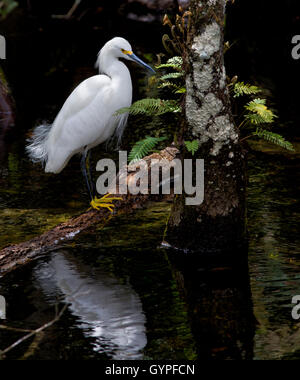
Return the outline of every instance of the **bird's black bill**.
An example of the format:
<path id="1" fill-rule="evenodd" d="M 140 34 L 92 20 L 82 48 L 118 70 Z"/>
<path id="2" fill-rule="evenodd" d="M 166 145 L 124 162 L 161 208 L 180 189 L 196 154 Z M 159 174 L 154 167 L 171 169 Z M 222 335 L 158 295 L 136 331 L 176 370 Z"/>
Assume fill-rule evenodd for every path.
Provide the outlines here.
<path id="1" fill-rule="evenodd" d="M 155 70 L 150 66 L 144 62 L 133 53 L 130 56 L 131 59 L 136 62 L 142 66 L 146 67 L 149 70 L 154 73 L 155 73 Z"/>

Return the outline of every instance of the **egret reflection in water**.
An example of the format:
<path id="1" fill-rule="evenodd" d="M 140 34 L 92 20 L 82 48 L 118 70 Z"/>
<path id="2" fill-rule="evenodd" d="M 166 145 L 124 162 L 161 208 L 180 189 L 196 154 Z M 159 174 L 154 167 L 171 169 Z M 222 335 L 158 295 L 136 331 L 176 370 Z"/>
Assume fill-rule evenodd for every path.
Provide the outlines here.
<path id="1" fill-rule="evenodd" d="M 55 302 L 58 296 L 63 296 L 64 302 L 68 303 L 70 312 L 78 318 L 78 327 L 82 329 L 86 337 L 95 338 L 93 349 L 100 353 L 105 353 L 115 360 L 136 360 L 144 358 L 142 352 L 147 343 L 145 324 L 146 320 L 139 297 L 129 284 L 122 284 L 113 275 L 106 273 L 102 270 L 97 270 L 91 275 L 81 262 L 77 261 L 74 257 L 70 258 L 63 252 L 54 254 L 49 262 L 43 263 L 37 267 L 34 274 L 36 281 L 51 302 Z"/>

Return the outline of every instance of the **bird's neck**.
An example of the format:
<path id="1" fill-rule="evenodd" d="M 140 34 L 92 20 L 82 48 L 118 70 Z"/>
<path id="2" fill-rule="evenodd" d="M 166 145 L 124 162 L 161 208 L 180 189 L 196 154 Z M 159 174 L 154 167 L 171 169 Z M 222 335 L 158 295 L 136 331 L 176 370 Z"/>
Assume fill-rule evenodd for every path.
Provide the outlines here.
<path id="1" fill-rule="evenodd" d="M 99 68 L 100 72 L 108 76 L 113 80 L 117 80 L 119 79 L 124 81 L 128 80 L 131 81 L 130 73 L 126 65 L 125 64 L 114 57 L 106 56 L 102 57 L 100 57 L 99 64 Z"/>
<path id="2" fill-rule="evenodd" d="M 100 74 L 102 73 L 110 77 L 112 81 L 112 89 L 114 89 L 118 95 L 123 97 L 124 99 L 128 99 L 129 103 L 124 105 L 125 108 L 131 104 L 132 94 L 132 83 L 130 73 L 126 65 L 115 57 L 110 56 L 106 54 L 100 54 L 98 61 Z"/>

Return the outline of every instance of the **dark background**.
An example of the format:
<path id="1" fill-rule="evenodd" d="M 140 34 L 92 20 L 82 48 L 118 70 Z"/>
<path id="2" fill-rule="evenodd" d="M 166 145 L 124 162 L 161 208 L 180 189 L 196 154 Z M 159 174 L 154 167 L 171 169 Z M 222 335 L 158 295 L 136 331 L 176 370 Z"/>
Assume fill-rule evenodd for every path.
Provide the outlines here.
<path id="1" fill-rule="evenodd" d="M 5 20 L 1 22 L 0 31 L 7 39 L 7 60 L 1 62 L 10 83 L 17 106 L 19 125 L 27 129 L 32 128 L 32 124 L 45 119 L 52 120 L 72 88 L 82 80 L 95 73 L 93 66 L 100 48 L 110 38 L 118 35 L 127 38 L 132 44 L 136 53 L 159 53 L 163 51 L 161 40 L 164 30 L 161 24 L 162 17 L 165 12 L 172 13 L 172 1 L 137 1 L 123 1 L 83 0 L 71 20 L 55 19 L 52 15 L 66 13 L 73 4 L 73 0 L 53 0 L 49 1 L 31 0 L 20 0 L 18 8 Z M 227 74 L 231 76 L 238 75 L 240 81 L 250 81 L 269 90 L 270 99 L 280 117 L 276 128 L 287 137 L 298 137 L 298 124 L 300 120 L 298 90 L 300 86 L 299 75 L 300 61 L 292 60 L 291 51 L 293 47 L 291 41 L 293 36 L 300 33 L 300 13 L 298 0 L 287 0 L 283 2 L 277 2 L 265 0 L 237 0 L 232 4 L 228 3 L 226 26 L 226 39 L 233 43 L 233 47 L 226 55 Z"/>
<path id="2" fill-rule="evenodd" d="M 289 127 L 283 133 L 296 137 L 298 133 L 298 124 L 300 120 L 300 104 L 299 99 L 300 79 L 300 60 L 293 60 L 291 53 L 293 46 L 291 42 L 294 35 L 300 35 L 300 13 L 299 0 L 288 0 L 281 2 L 264 0 L 238 1 L 228 7 L 228 12 L 226 34 L 228 40 L 236 43 L 227 54 L 227 71 L 233 75 L 238 73 L 240 80 L 250 80 L 269 89 L 274 97 L 274 102 L 280 116 L 279 121 L 281 127 Z"/>

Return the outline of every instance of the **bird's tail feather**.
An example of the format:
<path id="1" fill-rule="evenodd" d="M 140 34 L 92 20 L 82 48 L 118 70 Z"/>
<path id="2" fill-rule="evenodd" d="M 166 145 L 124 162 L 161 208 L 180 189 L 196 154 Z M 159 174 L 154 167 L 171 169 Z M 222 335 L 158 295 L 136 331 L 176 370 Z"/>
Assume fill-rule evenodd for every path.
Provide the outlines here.
<path id="1" fill-rule="evenodd" d="M 26 150 L 30 158 L 33 162 L 40 162 L 44 165 L 46 163 L 48 158 L 47 141 L 51 127 L 51 125 L 45 124 L 39 126 L 34 129 L 33 136 L 29 139 L 27 140 L 28 144 L 26 147 Z"/>

